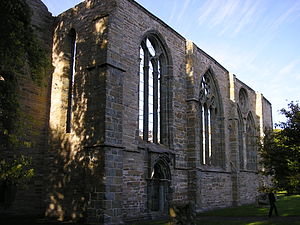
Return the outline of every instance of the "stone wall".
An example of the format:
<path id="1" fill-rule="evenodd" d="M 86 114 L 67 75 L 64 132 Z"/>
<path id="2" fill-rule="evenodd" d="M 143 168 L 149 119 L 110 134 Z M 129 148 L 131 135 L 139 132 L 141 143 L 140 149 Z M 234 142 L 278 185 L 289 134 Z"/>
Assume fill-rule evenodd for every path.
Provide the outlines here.
<path id="1" fill-rule="evenodd" d="M 202 197 L 201 195 L 202 205 L 201 210 L 208 210 L 223 207 L 228 207 L 232 206 L 232 190 L 231 177 L 230 173 L 210 172 L 203 172 L 201 181 Z"/>
<path id="2" fill-rule="evenodd" d="M 53 76 L 50 115 L 50 139 L 51 147 L 48 154 L 50 161 L 51 171 L 49 180 L 46 215 L 61 220 L 71 219 L 76 220 L 86 220 L 87 222 L 104 221 L 118 213 L 112 210 L 113 201 L 119 200 L 122 172 L 122 166 L 115 162 L 122 158 L 121 146 L 122 142 L 120 135 L 122 130 L 121 115 L 118 111 L 122 98 L 118 91 L 111 91 L 112 87 L 122 88 L 121 74 L 119 70 L 109 66 L 106 59 L 107 51 L 107 37 L 109 28 L 108 13 L 113 10 L 114 6 L 111 1 L 104 1 L 96 6 L 92 1 L 81 3 L 75 8 L 69 10 L 57 17 L 54 36 L 53 59 L 54 71 Z M 71 106 L 70 130 L 67 130 L 67 114 Z M 71 31 L 76 34 L 75 42 L 71 42 L 69 35 Z M 72 57 L 71 51 L 76 42 L 76 49 L 75 58 Z M 72 91 L 72 103 L 69 107 L 70 87 Z M 73 77 L 73 85 L 71 81 L 71 73 Z M 74 70 L 70 67 L 74 63 Z"/>
<path id="3" fill-rule="evenodd" d="M 240 172 L 240 204 L 247 204 L 254 203 L 258 194 L 259 181 L 259 177 L 257 173 L 242 171 L 244 172 Z"/>
<path id="4" fill-rule="evenodd" d="M 262 99 L 262 104 L 263 120 L 263 128 L 266 129 L 266 128 L 268 129 L 272 129 L 273 124 L 272 115 L 272 106 L 270 102 L 264 97 Z"/>
<path id="5" fill-rule="evenodd" d="M 149 209 L 149 187 L 151 180 L 151 173 L 156 162 L 163 160 L 168 166 L 171 174 L 168 198 L 174 202 L 182 202 L 195 201 L 199 210 L 229 206 L 236 203 L 254 201 L 252 190 L 254 186 L 246 190 L 244 184 L 254 173 L 239 173 L 237 142 L 237 107 L 239 90 L 243 87 L 248 92 L 249 109 L 252 113 L 257 127 L 261 125 L 262 110 L 261 103 L 256 99 L 262 99 L 253 90 L 236 78 L 232 79 L 226 69 L 210 56 L 191 42 L 186 40 L 175 31 L 135 2 L 130 0 L 120 0 L 116 1 L 86 1 L 58 16 L 54 37 L 54 46 L 53 57 L 55 69 L 53 76 L 51 113 L 50 124 L 53 137 L 57 137 L 69 146 L 73 156 L 69 158 L 70 165 L 80 164 L 89 176 L 85 176 L 85 184 L 79 192 L 88 198 L 83 201 L 82 212 L 87 212 L 89 222 L 115 223 L 122 220 L 130 220 L 140 218 L 152 218 L 160 215 Z M 168 58 L 169 100 L 168 104 L 169 142 L 164 146 L 144 142 L 139 139 L 138 132 L 139 48 L 144 37 L 150 33 L 157 36 L 165 48 Z M 201 79 L 208 70 L 213 74 L 220 98 L 220 128 L 218 136 L 222 141 L 218 143 L 218 166 L 202 166 L 199 160 L 200 145 L 196 111 Z M 73 131 L 65 135 L 65 127 L 67 104 L 67 94 L 69 79 L 70 59 L 66 45 L 67 35 L 71 29 L 75 29 L 77 47 L 74 86 L 75 91 L 73 111 Z M 102 146 L 94 157 L 101 161 L 96 169 L 87 170 L 82 163 L 76 161 L 76 155 L 83 151 L 83 157 L 89 162 L 90 156 L 85 149 L 93 149 Z M 63 212 L 72 206 L 68 202 L 50 194 L 48 215 L 61 215 L 59 208 L 53 208 L 54 202 L 60 202 L 64 204 Z M 79 179 L 70 172 L 70 181 L 68 185 L 71 189 Z M 100 183 L 89 182 L 89 180 L 99 179 Z M 58 166 L 64 168 L 64 161 Z M 94 170 L 102 171 L 93 175 Z M 56 178 L 58 171 L 51 176 Z M 50 151 L 50 155 L 55 153 L 54 149 Z M 250 197 L 241 193 L 248 192 Z M 60 157 L 64 157 L 63 150 Z M 60 107 L 63 102 L 63 111 Z M 73 214 L 68 212 L 68 216 Z"/>
<path id="6" fill-rule="evenodd" d="M 39 151 L 31 153 L 42 170 L 37 174 L 43 178 L 35 179 L 36 196 L 41 207 L 36 212 L 43 212 L 44 207 L 47 216 L 56 218 L 63 221 L 69 219 L 83 221 L 93 224 L 117 224 L 127 221 L 156 218 L 167 215 L 170 204 L 185 204 L 192 202 L 198 211 L 254 202 L 259 184 L 257 171 L 248 171 L 244 168 L 240 168 L 239 135 L 238 125 L 239 117 L 238 108 L 242 106 L 238 96 L 241 88 L 247 93 L 248 109 L 241 113 L 244 121 L 250 111 L 260 136 L 263 127 L 272 125 L 270 104 L 261 94 L 257 93 L 226 70 L 223 66 L 193 43 L 187 40 L 133 0 L 88 0 L 57 16 L 54 29 L 52 59 L 54 69 L 52 77 L 51 99 L 45 87 L 40 97 L 36 97 L 39 89 L 24 83 L 24 93 L 31 91 L 29 95 L 24 95 L 24 106 L 33 107 L 30 113 L 35 115 L 40 124 L 35 130 L 41 131 Z M 167 72 L 163 79 L 168 80 L 165 112 L 168 141 L 162 145 L 140 140 L 138 128 L 139 100 L 139 50 L 142 40 L 149 34 L 154 35 L 163 46 L 168 57 Z M 201 80 L 205 73 L 210 73 L 217 88 L 219 109 L 214 139 L 214 165 L 200 163 L 202 144 L 200 139 L 201 131 L 199 116 L 199 98 Z M 165 209 L 151 210 L 152 199 L 155 182 L 153 175 L 158 166 L 161 166 L 160 188 L 163 192 L 164 203 L 159 206 Z M 41 38 L 48 37 L 46 44 L 51 43 L 51 34 L 39 34 Z M 43 26 L 48 24 L 50 30 L 52 24 L 50 15 L 45 12 L 45 18 L 50 19 Z M 47 124 L 49 120 L 50 130 L 47 140 Z M 72 54 L 72 48 L 76 50 L 74 58 Z M 43 183 L 46 176 L 47 186 Z M 34 208 L 38 205 L 33 200 Z M 37 101 L 28 101 L 33 98 Z"/>

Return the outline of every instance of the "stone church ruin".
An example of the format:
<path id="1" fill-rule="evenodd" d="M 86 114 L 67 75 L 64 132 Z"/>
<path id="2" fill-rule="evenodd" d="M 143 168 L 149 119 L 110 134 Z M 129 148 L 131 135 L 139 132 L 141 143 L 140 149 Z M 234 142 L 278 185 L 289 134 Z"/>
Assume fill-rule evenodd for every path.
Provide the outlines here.
<path id="1" fill-rule="evenodd" d="M 145 220 L 167 216 L 171 204 L 193 204 L 197 212 L 216 208 L 233 206 L 255 202 L 259 187 L 264 182 L 259 173 L 257 141 L 263 134 L 263 129 L 272 127 L 271 104 L 263 95 L 253 90 L 192 42 L 187 40 L 162 21 L 133 0 L 87 0 L 53 18 L 40 0 L 27 0 L 34 13 L 32 22 L 39 37 L 52 56 L 53 69 L 41 88 L 25 80 L 22 84 L 20 101 L 24 112 L 33 116 L 37 122 L 33 128 L 38 132 L 31 136 L 35 145 L 22 152 L 32 157 L 36 174 L 28 189 L 18 190 L 13 206 L 4 212 L 16 215 L 27 214 L 44 215 L 62 220 L 80 220 L 93 224 L 119 224 L 133 220 Z"/>

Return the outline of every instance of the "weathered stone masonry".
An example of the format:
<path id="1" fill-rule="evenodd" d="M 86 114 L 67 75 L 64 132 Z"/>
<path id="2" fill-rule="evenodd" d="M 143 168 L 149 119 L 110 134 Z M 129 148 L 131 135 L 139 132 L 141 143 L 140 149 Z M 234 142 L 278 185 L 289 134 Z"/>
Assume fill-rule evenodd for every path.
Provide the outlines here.
<path id="1" fill-rule="evenodd" d="M 167 215 L 171 204 L 181 204 L 194 203 L 197 211 L 255 202 L 257 187 L 262 184 L 263 178 L 258 176 L 258 157 L 255 142 L 265 127 L 272 127 L 271 104 L 261 95 L 236 78 L 214 59 L 134 1 L 130 0 L 87 0 L 55 18 L 52 54 L 53 69 L 51 88 L 51 98 L 44 99 L 46 105 L 50 100 L 49 117 L 49 130 L 48 145 L 44 145 L 44 166 L 41 170 L 47 179 L 37 178 L 36 182 L 41 182 L 46 191 L 39 201 L 45 200 L 38 212 L 63 220 L 70 219 L 103 224 L 119 224 L 125 221 L 156 218 Z M 22 197 L 19 195 L 15 204 L 20 204 Z M 153 135 L 159 139 L 149 140 Z M 145 82 L 153 82 L 153 87 Z"/>

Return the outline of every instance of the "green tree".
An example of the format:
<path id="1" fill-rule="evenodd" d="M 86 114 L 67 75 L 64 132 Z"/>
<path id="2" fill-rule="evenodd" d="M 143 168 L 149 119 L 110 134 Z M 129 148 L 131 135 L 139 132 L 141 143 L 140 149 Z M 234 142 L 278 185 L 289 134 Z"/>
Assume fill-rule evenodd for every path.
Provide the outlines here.
<path id="1" fill-rule="evenodd" d="M 34 81 L 37 85 L 41 85 L 43 79 L 50 67 L 50 60 L 34 32 L 31 22 L 31 12 L 26 0 L 1 0 L 0 3 L 0 149 L 0 153 L 7 152 L 15 156 L 8 159 L 0 159 L 0 202 L 5 202 L 6 205 L 12 201 L 6 201 L 12 188 L 25 183 L 33 176 L 33 172 L 30 159 L 15 151 L 16 147 L 27 143 L 21 139 L 25 135 L 22 127 L 21 114 L 19 104 L 19 91 L 18 82 L 23 78 L 30 79 Z"/>
<path id="2" fill-rule="evenodd" d="M 18 82 L 21 76 L 25 76 L 30 73 L 30 77 L 28 77 L 40 85 L 50 65 L 50 61 L 35 34 L 31 25 L 31 11 L 25 0 L 10 0 L 8 1 L 0 1 L 0 84 L 0 149 L 12 149 L 19 140 L 22 135 L 20 132 L 20 114 L 18 98 Z"/>
<path id="3" fill-rule="evenodd" d="M 276 125 L 281 129 L 266 131 L 260 150 L 260 154 L 262 158 L 261 162 L 264 169 L 263 173 L 267 175 L 272 175 L 274 183 L 277 187 L 277 188 L 286 190 L 290 193 L 299 193 L 300 191 L 300 121 L 300 109 L 298 103 L 292 102 L 288 104 L 288 109 L 282 109 L 281 113 L 286 116 L 287 120 L 286 122 L 282 122 Z"/>

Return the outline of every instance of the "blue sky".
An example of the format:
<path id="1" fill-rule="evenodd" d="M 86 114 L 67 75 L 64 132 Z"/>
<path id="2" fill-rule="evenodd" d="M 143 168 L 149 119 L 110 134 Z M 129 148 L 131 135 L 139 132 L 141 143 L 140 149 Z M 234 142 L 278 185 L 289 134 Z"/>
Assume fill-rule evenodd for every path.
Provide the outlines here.
<path id="1" fill-rule="evenodd" d="M 287 108 L 287 102 L 294 101 L 300 100 L 300 0 L 137 0 L 142 6 L 161 19 L 187 39 L 191 40 L 198 46 L 214 58 L 228 70 L 256 91 L 260 92 L 272 103 L 273 111 L 273 119 L 274 123 L 285 120 L 286 119 L 277 112 L 282 108 Z M 54 16 L 81 2 L 80 0 L 42 0 L 47 6 Z"/>

